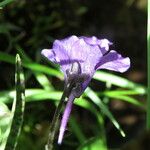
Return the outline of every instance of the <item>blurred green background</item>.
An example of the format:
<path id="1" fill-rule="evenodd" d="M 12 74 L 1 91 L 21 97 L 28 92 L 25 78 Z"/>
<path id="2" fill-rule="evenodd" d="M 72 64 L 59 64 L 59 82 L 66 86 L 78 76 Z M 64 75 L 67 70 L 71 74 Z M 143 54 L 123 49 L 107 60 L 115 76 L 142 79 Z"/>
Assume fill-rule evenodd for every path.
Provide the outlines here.
<path id="1" fill-rule="evenodd" d="M 14 95 L 13 91 L 15 86 L 15 56 L 18 52 L 22 58 L 25 77 L 26 97 L 26 104 L 22 131 L 18 141 L 17 150 L 43 150 L 46 142 L 49 128 L 57 103 L 61 95 L 63 88 L 63 76 L 58 70 L 58 66 L 53 65 L 40 55 L 42 49 L 51 47 L 54 40 L 64 38 L 73 34 L 78 36 L 82 35 L 86 36 L 90 36 L 94 35 L 100 38 L 106 38 L 114 43 L 112 48 L 118 51 L 124 56 L 128 56 L 131 60 L 131 68 L 127 72 L 123 74 L 99 71 L 89 85 L 90 87 L 80 99 L 76 100 L 69 123 L 63 143 L 61 147 L 55 144 L 55 149 L 63 149 L 98 150 L 99 146 L 103 150 L 108 148 L 112 149 L 121 147 L 135 137 L 145 128 L 145 95 L 146 91 L 145 86 L 147 81 L 146 72 L 146 9 L 147 5 L 146 0 L 56 0 L 34 0 L 30 1 L 24 0 L 7 0 L 0 2 L 0 128 L 0 144 L 2 144 L 2 139 L 6 130 L 4 126 L 8 124 L 5 119 L 9 118 L 11 108 Z M 121 135 L 124 130 L 126 136 L 124 139 Z M 123 131 L 118 126 L 120 124 Z"/>

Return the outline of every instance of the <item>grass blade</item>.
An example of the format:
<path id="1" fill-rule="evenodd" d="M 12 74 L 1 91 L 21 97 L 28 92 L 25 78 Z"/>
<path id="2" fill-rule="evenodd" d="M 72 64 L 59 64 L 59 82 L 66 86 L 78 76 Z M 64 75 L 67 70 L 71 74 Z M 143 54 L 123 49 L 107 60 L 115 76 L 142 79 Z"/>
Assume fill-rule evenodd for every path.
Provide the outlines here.
<path id="1" fill-rule="evenodd" d="M 0 8 L 5 6 L 14 1 L 15 0 L 2 0 L 4 1 L 0 2 Z"/>
<path id="2" fill-rule="evenodd" d="M 57 77 L 61 79 L 63 78 L 63 76 L 61 72 L 55 69 L 42 65 L 37 63 L 29 62 L 25 60 L 24 62 L 23 60 L 22 66 L 33 71 L 38 71 L 36 72 L 44 73 L 48 75 Z M 7 54 L 3 52 L 0 52 L 0 61 L 6 62 L 8 63 L 15 64 L 15 57 L 11 55 Z"/>
<path id="3" fill-rule="evenodd" d="M 49 91 L 42 89 L 26 89 L 26 102 L 33 102 L 46 100 L 50 100 L 59 101 L 62 94 L 62 92 L 58 91 Z M 74 101 L 75 104 L 88 110 L 94 114 L 97 114 L 97 111 L 93 105 L 91 105 L 91 103 L 84 98 L 82 97 L 79 98 Z M 4 103 L 11 103 L 15 96 L 15 91 L 13 90 L 11 91 L 6 91 L 0 92 L 0 101 Z"/>
<path id="4" fill-rule="evenodd" d="M 95 92 L 94 92 L 89 88 L 87 88 L 87 90 L 85 92 L 86 95 L 98 106 L 101 110 L 111 121 L 114 125 L 119 131 L 122 136 L 125 137 L 125 133 L 124 132 L 121 128 L 119 124 L 107 107 L 101 100 L 97 95 Z"/>
<path id="5" fill-rule="evenodd" d="M 46 90 L 54 90 L 54 88 L 48 79 L 47 76 L 42 73 L 36 72 L 34 72 L 34 74 L 37 80 L 42 87 Z"/>
<path id="6" fill-rule="evenodd" d="M 112 98 L 116 98 L 120 100 L 122 100 L 137 106 L 142 107 L 144 108 L 144 104 L 135 99 L 135 98 L 124 95 L 109 95 L 105 94 L 109 97 Z"/>
<path id="7" fill-rule="evenodd" d="M 9 54 L 2 52 L 0 52 L 0 61 L 6 62 L 11 64 L 15 64 L 15 57 Z"/>
<path id="8" fill-rule="evenodd" d="M 127 95 L 137 95 L 137 92 L 135 91 L 107 91 L 102 94 L 104 95 L 111 98 L 117 98 L 117 99 L 125 101 L 134 105 L 141 106 L 139 107 L 144 107 L 144 103 L 141 102 L 130 96 Z"/>
<path id="9" fill-rule="evenodd" d="M 10 127 L 12 116 L 12 114 L 8 107 L 4 103 L 0 102 L 0 133 L 1 131 L 0 136 L 0 150 L 4 150 L 8 136 L 10 131 Z"/>
<path id="10" fill-rule="evenodd" d="M 49 90 L 53 90 L 54 89 L 52 85 L 45 74 L 38 72 L 34 71 L 33 73 L 35 77 L 39 83 L 44 89 Z M 32 59 L 28 56 L 22 48 L 18 45 L 16 45 L 16 48 L 21 57 L 27 62 L 33 63 Z"/>
<path id="11" fill-rule="evenodd" d="M 141 93 L 145 94 L 146 92 L 146 88 L 143 86 L 135 83 L 124 78 L 108 73 L 101 71 L 97 71 L 94 76 L 93 78 L 96 80 L 102 81 L 103 82 L 110 83 L 110 84 L 124 88 L 134 89 L 136 91 L 140 93 Z"/>
<path id="12" fill-rule="evenodd" d="M 5 150 L 15 150 L 17 143 L 18 138 L 20 134 L 23 121 L 23 117 L 25 104 L 25 90 L 24 79 L 24 75 L 22 69 L 20 56 L 17 53 L 16 58 L 16 72 L 15 76 L 16 92 L 16 98 L 15 98 L 13 103 L 12 110 L 13 115 L 12 122 L 9 135 L 7 141 L 6 145 Z"/>
<path id="13" fill-rule="evenodd" d="M 76 120 L 74 116 L 71 116 L 69 120 L 69 124 L 70 124 L 73 131 L 76 136 L 81 144 L 85 141 L 86 138 L 83 133 L 80 126 L 79 125 Z"/>
<path id="14" fill-rule="evenodd" d="M 82 143 L 84 144 L 80 146 L 77 150 L 107 150 L 107 145 L 106 147 L 104 140 L 103 142 L 102 138 L 98 137 L 95 137 L 91 138 L 84 143 Z"/>
<path id="15" fill-rule="evenodd" d="M 104 94 L 119 95 L 142 95 L 144 94 L 134 90 L 110 90 L 108 91 L 104 91 Z M 103 93 L 102 92 L 102 94 L 103 94 Z"/>

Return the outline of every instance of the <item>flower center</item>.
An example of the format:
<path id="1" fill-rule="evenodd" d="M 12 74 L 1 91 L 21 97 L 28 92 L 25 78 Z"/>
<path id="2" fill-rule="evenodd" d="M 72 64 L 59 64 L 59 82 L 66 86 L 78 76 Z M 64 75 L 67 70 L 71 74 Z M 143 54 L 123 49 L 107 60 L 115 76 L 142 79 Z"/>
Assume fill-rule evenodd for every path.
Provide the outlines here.
<path id="1" fill-rule="evenodd" d="M 72 91 L 74 93 L 72 94 L 76 97 L 79 97 L 81 95 L 82 91 L 82 84 L 86 79 L 86 78 L 85 74 L 82 74 L 81 66 L 79 62 L 77 61 L 75 62 L 73 62 L 70 71 L 69 68 L 66 72 L 67 76 L 66 89 L 67 87 L 67 97 L 69 96 Z"/>

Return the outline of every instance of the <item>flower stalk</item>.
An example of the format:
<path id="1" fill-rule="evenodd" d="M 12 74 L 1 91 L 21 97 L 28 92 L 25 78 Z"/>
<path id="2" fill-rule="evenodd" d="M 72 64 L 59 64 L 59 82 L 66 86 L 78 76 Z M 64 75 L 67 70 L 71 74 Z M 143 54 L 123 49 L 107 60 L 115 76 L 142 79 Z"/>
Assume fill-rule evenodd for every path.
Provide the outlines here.
<path id="1" fill-rule="evenodd" d="M 45 147 L 45 150 L 52 150 L 53 148 L 54 139 L 56 134 L 58 130 L 59 122 L 59 118 L 61 111 L 62 108 L 65 100 L 66 95 L 66 91 L 64 90 L 63 94 L 57 107 L 55 111 L 55 112 L 51 125 L 48 137 L 48 139 L 47 143 Z"/>
<path id="2" fill-rule="evenodd" d="M 53 150 L 53 145 L 55 136 L 58 130 L 60 122 L 60 116 L 63 105 L 65 101 L 66 97 L 68 97 L 68 100 L 66 108 L 64 112 L 62 120 L 60 129 L 65 129 L 62 131 L 60 131 L 59 135 L 58 144 L 61 144 L 62 140 L 65 130 L 69 117 L 69 116 L 71 112 L 72 105 L 73 103 L 74 97 L 71 93 L 71 92 L 73 88 L 74 87 L 72 83 L 74 82 L 74 80 L 70 80 L 72 81 L 66 83 L 65 86 L 64 91 L 61 98 L 59 103 L 55 111 L 55 112 L 51 125 L 48 137 L 48 139 L 47 143 L 45 147 L 45 150 Z M 70 96 L 68 95 L 70 94 Z"/>

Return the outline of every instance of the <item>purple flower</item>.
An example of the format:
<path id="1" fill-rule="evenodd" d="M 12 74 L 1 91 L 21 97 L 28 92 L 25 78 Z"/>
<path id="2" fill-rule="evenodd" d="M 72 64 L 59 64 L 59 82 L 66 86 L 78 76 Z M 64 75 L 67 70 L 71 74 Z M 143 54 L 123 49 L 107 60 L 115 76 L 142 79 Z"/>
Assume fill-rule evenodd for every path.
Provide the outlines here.
<path id="1" fill-rule="evenodd" d="M 62 40 L 56 40 L 54 41 L 52 49 L 46 49 L 42 50 L 42 54 L 46 57 L 51 61 L 57 64 L 59 64 L 61 69 L 64 74 L 65 78 L 65 85 L 71 87 L 68 92 L 68 100 L 61 123 L 59 136 L 58 143 L 61 143 L 62 141 L 63 136 L 67 123 L 71 110 L 74 99 L 81 96 L 84 91 L 88 85 L 94 74 L 96 70 L 101 69 L 106 69 L 115 71 L 120 72 L 125 72 L 130 66 L 130 60 L 128 57 L 124 58 L 114 50 L 110 50 L 109 47 L 112 43 L 106 39 L 99 39 L 95 36 L 91 37 L 83 37 L 85 36 L 78 37 L 73 35 L 69 37 Z"/>

